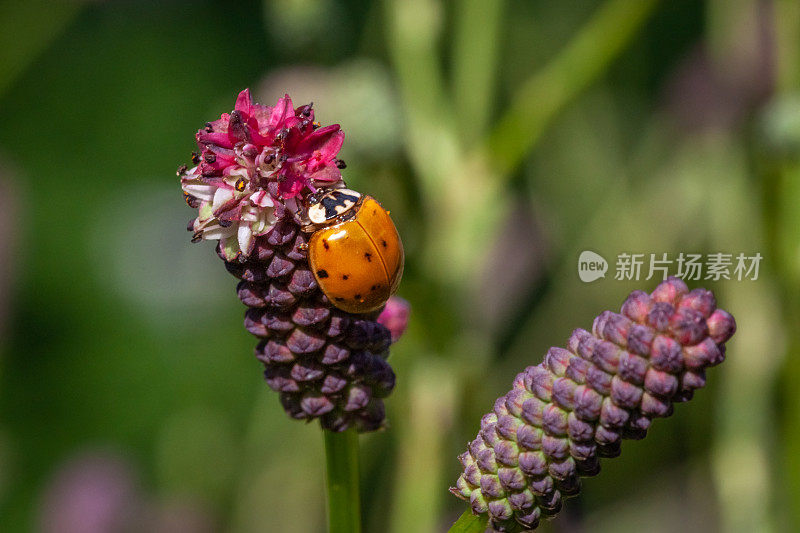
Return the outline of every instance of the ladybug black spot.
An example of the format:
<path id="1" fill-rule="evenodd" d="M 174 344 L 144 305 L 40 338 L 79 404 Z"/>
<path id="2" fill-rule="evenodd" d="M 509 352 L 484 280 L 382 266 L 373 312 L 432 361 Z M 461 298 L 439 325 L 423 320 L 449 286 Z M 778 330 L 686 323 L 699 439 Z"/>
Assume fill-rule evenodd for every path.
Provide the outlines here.
<path id="1" fill-rule="evenodd" d="M 329 245 L 325 239 L 322 240 L 323 247 L 327 250 L 329 249 Z"/>
<path id="2" fill-rule="evenodd" d="M 360 294 L 356 294 L 354 297 L 354 299 L 358 300 L 362 300 L 360 299 L 362 298 Z"/>
<path id="3" fill-rule="evenodd" d="M 335 300 L 340 302 L 346 300 L 342 297 L 336 297 L 334 298 Z"/>
<path id="4" fill-rule="evenodd" d="M 371 291 L 373 291 L 377 290 L 380 286 L 378 285 L 372 285 L 370 288 Z"/>
<path id="5" fill-rule="evenodd" d="M 364 254 L 368 262 L 371 262 L 371 256 L 372 254 L 368 252 L 364 252 L 366 253 Z"/>
<path id="6" fill-rule="evenodd" d="M 317 272 L 317 276 L 322 279 L 330 277 L 326 270 L 318 270 Z"/>
<path id="7" fill-rule="evenodd" d="M 381 241 L 381 245 L 385 248 L 387 248 L 388 244 L 387 243 L 383 238 Z"/>
<path id="8" fill-rule="evenodd" d="M 349 276 L 345 274 L 343 274 L 342 277 L 343 280 L 348 280 L 349 278 Z"/>

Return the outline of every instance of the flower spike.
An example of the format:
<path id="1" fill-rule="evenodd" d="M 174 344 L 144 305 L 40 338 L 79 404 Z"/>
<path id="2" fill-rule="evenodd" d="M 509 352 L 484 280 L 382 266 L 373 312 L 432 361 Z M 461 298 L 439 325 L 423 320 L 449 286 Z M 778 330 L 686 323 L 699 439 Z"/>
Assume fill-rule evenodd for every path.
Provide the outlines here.
<path id="1" fill-rule="evenodd" d="M 619 456 L 622 439 L 643 439 L 653 419 L 671 415 L 674 403 L 685 402 L 705 383 L 705 370 L 724 361 L 725 343 L 735 333 L 736 325 L 732 315 L 716 307 L 715 295 L 704 289 L 689 290 L 682 280 L 672 277 L 662 283 L 650 294 L 635 290 L 622 305 L 621 314 L 605 311 L 594 320 L 592 331 L 574 330 L 565 348 L 551 348 L 540 365 L 528 367 L 514 379 L 513 389 L 496 401 L 493 411 L 483 417 L 478 435 L 459 458 L 464 469 L 451 493 L 469 502 L 474 515 L 487 514 L 493 531 L 529 531 L 536 528 L 541 518 L 557 514 L 564 498 L 580 492 L 580 477 L 596 475 L 600 468 L 599 458 Z"/>
<path id="2" fill-rule="evenodd" d="M 193 156 L 193 168 L 180 167 L 178 171 L 186 203 L 198 212 L 188 228 L 194 241 L 218 240 L 217 251 L 228 271 L 240 280 L 237 295 L 248 308 L 244 318 L 245 328 L 260 340 L 254 354 L 264 364 L 266 384 L 280 394 L 280 401 L 291 419 L 319 420 L 322 428 L 338 432 L 353 427 L 362 432 L 382 428 L 386 420 L 383 400 L 394 388 L 395 374 L 386 360 L 398 319 L 393 320 L 392 330 L 377 321 L 380 311 L 354 315 L 335 308 L 320 289 L 308 263 L 309 234 L 303 230 L 300 212 L 306 197 L 320 188 L 344 186 L 338 154 L 345 136 L 338 125 L 321 127 L 315 123 L 312 104 L 295 107 L 287 94 L 272 107 L 254 103 L 248 90 L 240 92 L 233 110 L 201 128 L 196 135 L 199 152 Z"/>

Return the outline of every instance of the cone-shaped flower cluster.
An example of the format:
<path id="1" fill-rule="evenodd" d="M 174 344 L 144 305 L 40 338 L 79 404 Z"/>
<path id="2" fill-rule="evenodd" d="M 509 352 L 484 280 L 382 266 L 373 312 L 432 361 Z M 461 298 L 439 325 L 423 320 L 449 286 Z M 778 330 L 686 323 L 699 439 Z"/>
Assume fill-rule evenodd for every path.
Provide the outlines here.
<path id="1" fill-rule="evenodd" d="M 390 330 L 376 321 L 378 314 L 351 315 L 333 307 L 319 287 L 308 265 L 308 235 L 301 226 L 303 199 L 320 187 L 341 184 L 340 167 L 345 166 L 336 157 L 344 139 L 338 125 L 321 128 L 315 122 L 311 105 L 294 108 L 287 94 L 274 108 L 251 103 L 248 90 L 240 93 L 235 110 L 203 128 L 196 135 L 201 154 L 195 157 L 195 168 L 178 170 L 187 203 L 198 210 L 198 217 L 188 224 L 194 240 L 219 239 L 217 250 L 229 272 L 241 280 L 237 288 L 239 298 L 248 308 L 245 317 L 245 329 L 260 339 L 255 355 L 264 365 L 267 384 L 279 393 L 282 405 L 292 419 L 319 419 L 323 428 L 338 432 L 353 427 L 366 432 L 382 427 L 385 416 L 383 400 L 394 387 L 395 376 L 386 359 L 392 339 Z"/>
<path id="2" fill-rule="evenodd" d="M 483 417 L 479 434 L 460 458 L 464 471 L 450 492 L 469 502 L 474 514 L 488 514 L 490 526 L 497 531 L 535 530 L 542 516 L 552 516 L 560 510 L 563 498 L 579 493 L 581 477 L 599 473 L 599 458 L 619 455 L 622 438 L 643 439 L 653 418 L 670 416 L 675 402 L 689 401 L 695 390 L 705 385 L 705 369 L 724 361 L 725 344 L 737 327 L 731 314 L 717 308 L 713 293 L 703 289 L 689 290 L 681 280 L 671 277 L 649 294 L 634 290 L 623 304 L 620 315 L 606 310 L 594 320 L 592 332 L 576 329 L 569 338 L 566 348 L 550 348 L 542 364 L 528 368 L 516 377 L 512 390 L 495 402 L 493 411 Z"/>

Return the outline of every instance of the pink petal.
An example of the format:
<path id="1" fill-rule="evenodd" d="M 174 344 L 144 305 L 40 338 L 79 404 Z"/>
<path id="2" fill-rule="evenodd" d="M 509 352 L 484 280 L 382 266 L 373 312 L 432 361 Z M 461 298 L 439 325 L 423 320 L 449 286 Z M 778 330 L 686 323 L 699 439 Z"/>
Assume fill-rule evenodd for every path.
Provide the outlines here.
<path id="1" fill-rule="evenodd" d="M 341 172 L 339 168 L 332 164 L 322 167 L 318 171 L 314 172 L 309 175 L 309 179 L 315 181 L 320 181 L 328 183 L 333 182 L 339 181 L 341 178 Z"/>
<path id="2" fill-rule="evenodd" d="M 336 125 L 337 130 L 335 134 L 331 136 L 319 150 L 320 156 L 325 160 L 336 157 L 343 145 L 345 135 L 343 131 L 339 130 L 339 126 Z"/>
<path id="3" fill-rule="evenodd" d="M 251 112 L 252 101 L 249 89 L 248 87 L 240 92 L 237 98 L 234 110 L 241 111 L 243 115 L 249 116 Z"/>
<path id="4" fill-rule="evenodd" d="M 340 131 L 338 123 L 327 127 L 320 128 L 311 133 L 300 140 L 297 145 L 292 147 L 296 152 L 299 157 L 305 154 L 309 155 L 315 152 L 325 153 L 323 155 L 332 157 L 336 155 L 341 147 L 344 139 L 344 133 Z"/>
<path id="5" fill-rule="evenodd" d="M 288 117 L 294 117 L 294 110 L 291 99 L 287 93 L 284 97 L 280 98 L 271 113 L 268 126 L 273 130 L 277 130 L 283 127 L 283 124 Z"/>
<path id="6" fill-rule="evenodd" d="M 206 130 L 200 130 L 196 135 L 196 139 L 199 147 L 202 149 L 207 146 L 214 145 L 230 149 L 233 148 L 233 144 L 230 140 L 227 131 L 227 119 L 226 122 L 226 126 L 224 130 L 209 132 L 204 131 Z"/>

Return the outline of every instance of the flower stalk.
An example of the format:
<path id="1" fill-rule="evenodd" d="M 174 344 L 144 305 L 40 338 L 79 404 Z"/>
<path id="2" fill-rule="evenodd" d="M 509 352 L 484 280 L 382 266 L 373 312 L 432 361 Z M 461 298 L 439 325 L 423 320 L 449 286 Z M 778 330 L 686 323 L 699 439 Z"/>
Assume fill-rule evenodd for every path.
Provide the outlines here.
<path id="1" fill-rule="evenodd" d="M 323 431 L 325 442 L 326 464 L 326 478 L 328 533 L 361 533 L 359 478 L 358 443 L 358 433 L 353 429 L 342 432 Z"/>

